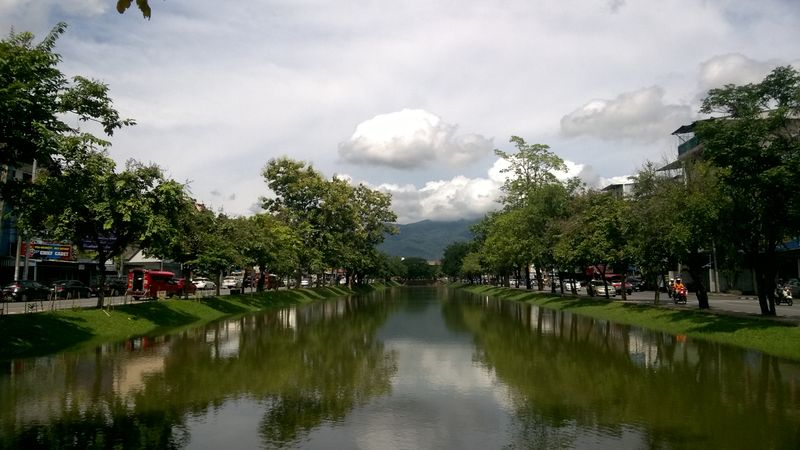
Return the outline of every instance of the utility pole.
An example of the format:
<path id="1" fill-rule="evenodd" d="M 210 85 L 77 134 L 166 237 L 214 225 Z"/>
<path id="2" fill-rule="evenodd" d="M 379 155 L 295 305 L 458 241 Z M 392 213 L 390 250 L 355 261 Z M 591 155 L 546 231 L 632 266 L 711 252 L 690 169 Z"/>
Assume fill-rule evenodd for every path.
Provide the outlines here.
<path id="1" fill-rule="evenodd" d="M 29 256 L 31 252 L 31 241 L 26 239 L 26 249 L 24 263 L 24 270 L 23 275 L 24 279 L 28 280 L 29 268 Z M 36 178 L 37 164 L 37 160 L 34 158 L 32 166 L 31 183 L 34 183 Z M 19 250 L 17 254 L 19 255 Z"/>

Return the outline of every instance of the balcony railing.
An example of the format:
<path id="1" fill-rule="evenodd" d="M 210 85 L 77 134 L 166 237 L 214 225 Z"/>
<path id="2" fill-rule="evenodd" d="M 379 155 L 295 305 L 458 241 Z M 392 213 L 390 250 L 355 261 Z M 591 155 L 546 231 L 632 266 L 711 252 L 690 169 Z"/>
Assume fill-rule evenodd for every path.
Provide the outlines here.
<path id="1" fill-rule="evenodd" d="M 693 149 L 699 145 L 699 139 L 697 136 L 693 136 L 692 138 L 678 146 L 678 155 L 680 156 L 689 151 Z"/>

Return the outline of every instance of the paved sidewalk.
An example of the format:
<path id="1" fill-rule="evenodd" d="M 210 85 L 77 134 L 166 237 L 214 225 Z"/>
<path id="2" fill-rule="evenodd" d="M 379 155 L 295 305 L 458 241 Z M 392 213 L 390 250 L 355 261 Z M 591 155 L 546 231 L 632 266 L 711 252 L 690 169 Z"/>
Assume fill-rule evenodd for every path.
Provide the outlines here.
<path id="1" fill-rule="evenodd" d="M 720 293 L 709 293 L 709 312 L 718 313 L 762 317 L 760 305 L 756 296 L 737 295 Z M 776 318 L 781 320 L 794 322 L 800 325 L 800 300 L 790 307 L 784 304 L 776 305 Z M 687 304 L 676 305 L 668 298 L 667 294 L 662 292 L 659 306 L 669 308 L 698 310 L 698 301 L 695 293 L 689 292 Z M 653 304 L 655 292 L 651 291 L 635 292 L 628 297 L 629 302 Z M 615 300 L 621 300 L 620 296 L 615 296 Z"/>

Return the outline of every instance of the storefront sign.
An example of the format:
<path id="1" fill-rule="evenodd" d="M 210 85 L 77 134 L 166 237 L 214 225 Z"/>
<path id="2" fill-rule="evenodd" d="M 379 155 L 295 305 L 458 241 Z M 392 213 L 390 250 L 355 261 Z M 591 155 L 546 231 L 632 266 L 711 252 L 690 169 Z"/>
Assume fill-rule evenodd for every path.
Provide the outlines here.
<path id="1" fill-rule="evenodd" d="M 55 260 L 70 261 L 74 260 L 73 256 L 72 247 L 70 244 L 65 244 L 45 242 L 30 242 L 32 243 L 23 242 L 21 245 L 21 254 L 25 255 L 27 253 L 29 258 L 41 260 Z"/>

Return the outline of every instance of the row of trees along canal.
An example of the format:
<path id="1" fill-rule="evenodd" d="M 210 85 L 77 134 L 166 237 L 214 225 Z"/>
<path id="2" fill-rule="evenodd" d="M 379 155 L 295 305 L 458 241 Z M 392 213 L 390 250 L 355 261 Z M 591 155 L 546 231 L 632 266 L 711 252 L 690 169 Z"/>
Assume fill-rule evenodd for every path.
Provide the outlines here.
<path id="1" fill-rule="evenodd" d="M 447 275 L 474 279 L 487 272 L 508 280 L 509 274 L 525 271 L 527 289 L 531 289 L 531 273 L 527 269 L 532 263 L 537 272 L 557 270 L 579 278 L 583 268 L 595 265 L 623 271 L 632 265 L 638 268 L 652 285 L 680 263 L 686 267 L 693 280 L 700 308 L 710 307 L 702 269 L 709 264 L 709 251 L 715 247 L 719 267 L 732 273 L 746 267 L 754 271 L 761 310 L 764 315 L 775 315 L 776 247 L 800 233 L 800 200 L 797 189 L 800 184 L 800 74 L 789 66 L 774 69 L 762 82 L 743 86 L 729 85 L 709 91 L 701 106 L 701 114 L 721 116 L 697 122 L 695 132 L 702 145 L 702 158 L 686 159 L 681 170 L 664 172 L 648 161 L 631 180 L 635 183 L 631 197 L 622 198 L 585 188 L 576 178 L 561 183 L 552 173 L 566 169 L 563 161 L 542 144 L 528 144 L 520 137 L 511 137 L 517 153 L 495 152 L 509 162 L 501 211 L 491 213 L 474 227 L 474 241 L 454 243 L 446 249 L 442 269 Z M 539 290 L 543 289 L 541 272 L 536 274 Z"/>
<path id="2" fill-rule="evenodd" d="M 5 92 L 0 98 L 0 165 L 4 170 L 0 191 L 0 211 L 7 204 L 17 220 L 17 228 L 24 236 L 71 242 L 83 253 L 89 252 L 98 266 L 101 286 L 105 283 L 105 265 L 131 246 L 144 248 L 149 254 L 183 263 L 187 278 L 193 270 L 216 276 L 233 267 L 258 266 L 262 277 L 257 287 L 264 288 L 263 274 L 268 272 L 299 279 L 302 273 L 322 273 L 325 268 L 345 268 L 349 284 L 370 276 L 381 276 L 398 266 L 375 250 L 397 218 L 390 208 L 390 196 L 360 185 L 355 187 L 340 179 L 328 180 L 306 163 L 285 158 L 269 160 L 261 173 L 275 197 L 261 198 L 265 213 L 233 218 L 198 206 L 188 194 L 186 185 L 166 178 L 159 167 L 130 160 L 122 171 L 108 155 L 109 141 L 67 124 L 71 120 L 98 122 L 107 137 L 135 121 L 120 118 L 103 83 L 78 76 L 69 81 L 57 68 L 60 57 L 53 51 L 57 39 L 67 28 L 62 22 L 37 45 L 31 33 L 13 34 L 0 42 L 0 84 Z M 7 177 L 7 170 L 34 162 L 34 181 Z M 103 307 L 104 299 L 101 289 L 97 307 Z"/>

